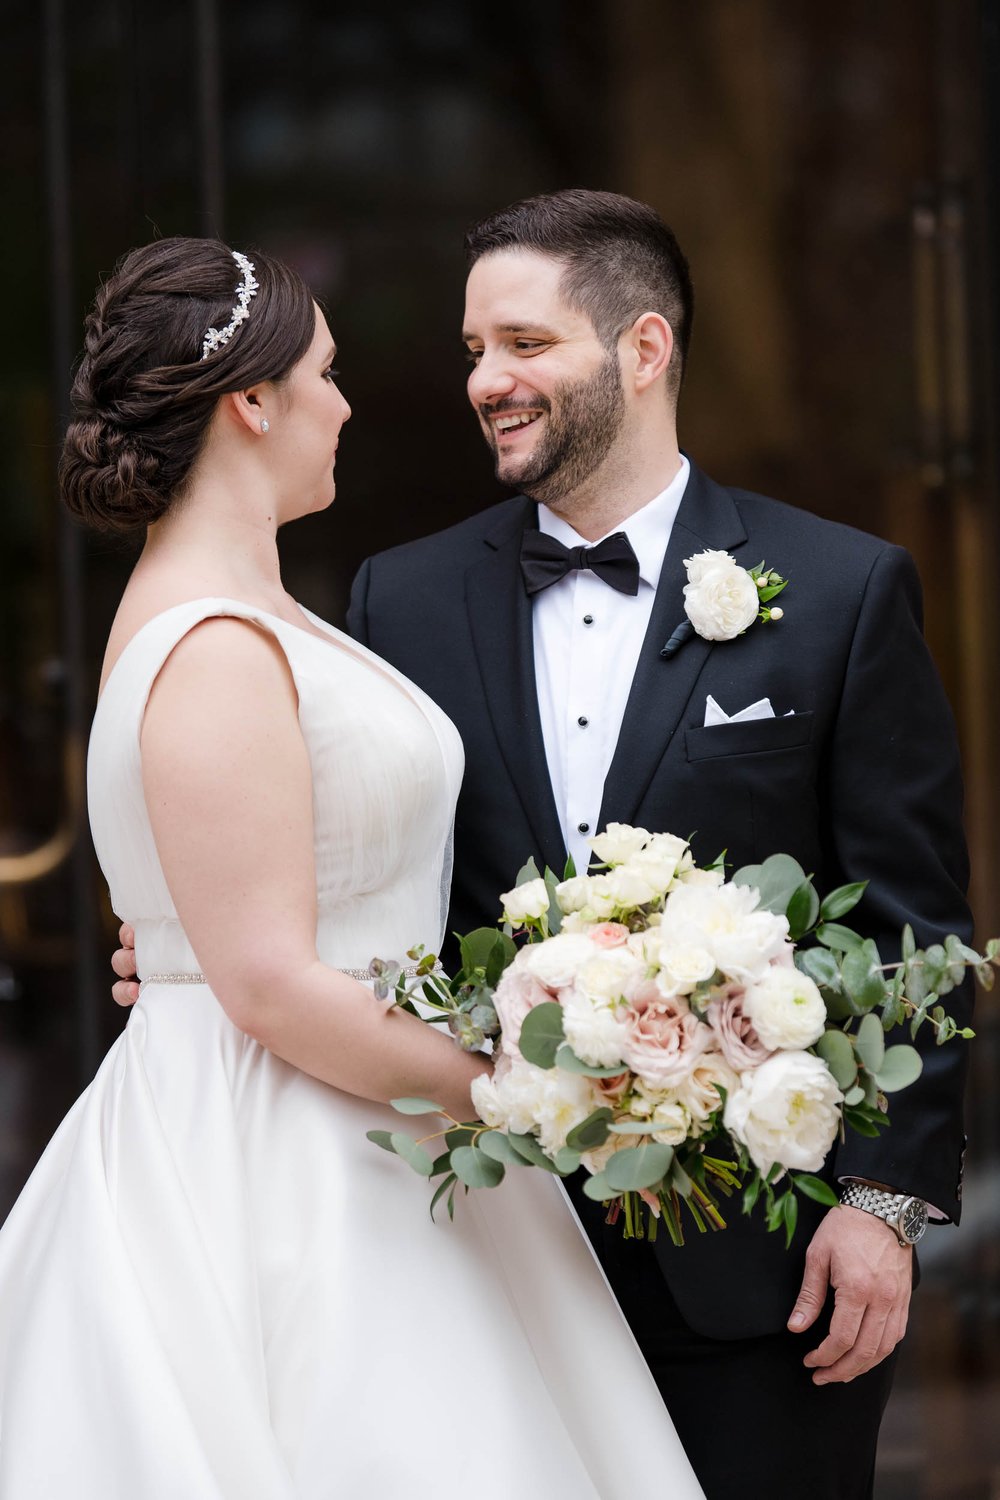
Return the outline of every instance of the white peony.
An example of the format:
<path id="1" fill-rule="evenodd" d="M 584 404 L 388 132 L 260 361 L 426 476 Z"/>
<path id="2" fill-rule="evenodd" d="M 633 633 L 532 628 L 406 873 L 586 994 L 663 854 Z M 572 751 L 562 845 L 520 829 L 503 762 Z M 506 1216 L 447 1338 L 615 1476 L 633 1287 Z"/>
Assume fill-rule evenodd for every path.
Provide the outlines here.
<path id="1" fill-rule="evenodd" d="M 711 979 L 716 970 L 716 962 L 714 956 L 707 948 L 696 943 L 663 940 L 661 932 L 656 934 L 658 941 L 655 951 L 655 961 L 658 965 L 659 970 L 655 977 L 657 987 L 663 995 L 690 994 L 697 985 Z"/>
<path id="2" fill-rule="evenodd" d="M 685 611 L 697 633 L 705 639 L 716 641 L 731 640 L 747 629 L 757 617 L 760 607 L 757 587 L 747 571 L 737 565 L 727 553 L 709 552 L 685 560 L 689 581 L 684 587 Z"/>
<path id="3" fill-rule="evenodd" d="M 604 832 L 592 838 L 589 842 L 596 856 L 602 863 L 612 865 L 622 864 L 628 860 L 649 842 L 651 835 L 647 830 L 613 822 L 608 824 Z"/>
<path id="4" fill-rule="evenodd" d="M 540 877 L 524 883 L 505 893 L 500 897 L 505 918 L 513 926 L 519 926 L 530 920 L 538 919 L 548 912 L 550 903 L 549 892 L 545 880 Z"/>
<path id="5" fill-rule="evenodd" d="M 826 1007 L 818 988 L 810 977 L 794 968 L 771 966 L 745 993 L 743 1008 L 765 1046 L 772 1049 L 800 1049 L 812 1046 L 824 1032 L 827 1016 Z"/>
<path id="6" fill-rule="evenodd" d="M 563 997 L 563 1025 L 566 1039 L 577 1057 L 590 1066 L 605 1067 L 621 1064 L 623 1046 L 626 1040 L 624 1024 L 614 1005 L 597 1003 L 577 991 L 570 990 Z"/>
<path id="7" fill-rule="evenodd" d="M 754 1070 L 742 1073 L 741 1086 L 728 1097 L 724 1113 L 724 1126 L 746 1147 L 755 1165 L 765 1174 L 775 1162 L 786 1168 L 810 1172 L 819 1171 L 836 1136 L 840 1121 L 841 1092 L 824 1063 L 812 1054 L 796 1051 L 778 1052 Z"/>
<path id="8" fill-rule="evenodd" d="M 572 983 L 578 969 L 594 956 L 594 944 L 584 935 L 562 931 L 542 942 L 529 944 L 521 950 L 516 961 L 520 967 L 530 974 L 548 989 L 558 990 Z"/>
<path id="9" fill-rule="evenodd" d="M 547 1153 L 554 1155 L 566 1145 L 566 1138 L 570 1131 L 587 1118 L 599 1104 L 589 1080 L 584 1076 L 553 1069 L 542 1074 L 545 1084 L 536 1106 L 539 1142 Z"/>
<path id="10" fill-rule="evenodd" d="M 786 918 L 758 908 L 759 895 L 755 889 L 729 883 L 714 887 L 682 884 L 675 887 L 667 897 L 661 928 L 664 940 L 704 947 L 714 956 L 716 967 L 728 976 L 747 983 L 761 976 L 772 960 L 781 954 L 787 941 L 788 925 Z"/>

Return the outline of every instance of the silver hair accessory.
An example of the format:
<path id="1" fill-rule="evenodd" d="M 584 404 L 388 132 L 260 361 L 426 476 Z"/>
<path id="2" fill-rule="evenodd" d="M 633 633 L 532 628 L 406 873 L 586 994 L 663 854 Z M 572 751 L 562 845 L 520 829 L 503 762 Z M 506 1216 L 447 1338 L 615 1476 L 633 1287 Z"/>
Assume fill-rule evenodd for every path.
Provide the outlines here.
<path id="1" fill-rule="evenodd" d="M 260 429 L 262 433 L 266 433 L 269 429 L 269 423 L 266 418 L 262 418 L 260 424 Z"/>
<path id="2" fill-rule="evenodd" d="M 236 290 L 236 305 L 231 309 L 231 321 L 222 329 L 210 327 L 205 336 L 202 348 L 201 358 L 202 362 L 212 353 L 228 343 L 241 323 L 249 318 L 249 301 L 257 292 L 259 285 L 254 275 L 255 266 L 246 256 L 239 252 L 233 250 L 231 254 L 243 273 L 243 279 Z"/>

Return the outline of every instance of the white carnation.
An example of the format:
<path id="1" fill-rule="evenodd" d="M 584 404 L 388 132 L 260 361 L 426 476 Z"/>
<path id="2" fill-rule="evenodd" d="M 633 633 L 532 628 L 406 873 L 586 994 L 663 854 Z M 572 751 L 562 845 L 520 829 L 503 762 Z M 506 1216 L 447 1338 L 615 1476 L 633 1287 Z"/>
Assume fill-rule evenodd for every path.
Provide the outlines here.
<path id="1" fill-rule="evenodd" d="M 624 863 L 647 844 L 651 836 L 647 830 L 620 823 L 609 823 L 604 832 L 589 840 L 591 847 L 599 860 L 603 863 L 613 865 Z"/>
<path id="2" fill-rule="evenodd" d="M 518 926 L 529 920 L 537 919 L 548 912 L 550 903 L 549 892 L 545 880 L 540 877 L 524 883 L 505 893 L 500 897 L 505 918 L 514 926 Z"/>
<path id="3" fill-rule="evenodd" d="M 596 1067 L 607 1067 L 621 1063 L 623 1046 L 626 1040 L 625 1028 L 613 1005 L 596 1003 L 577 992 L 571 991 L 563 997 L 563 1025 L 566 1039 L 576 1056 L 589 1065 Z"/>
<path id="4" fill-rule="evenodd" d="M 701 554 L 685 561 L 689 582 L 684 586 L 685 612 L 698 634 L 705 639 L 719 641 L 731 640 L 747 629 L 757 617 L 760 607 L 757 587 L 747 571 L 737 565 L 728 554 L 716 552 Z"/>
<path id="5" fill-rule="evenodd" d="M 839 1129 L 842 1094 L 824 1063 L 812 1054 L 796 1051 L 777 1052 L 754 1070 L 743 1072 L 739 1089 L 729 1095 L 724 1112 L 724 1126 L 746 1147 L 755 1165 L 765 1174 L 775 1162 L 786 1168 L 810 1172 L 819 1171 Z"/>
<path id="6" fill-rule="evenodd" d="M 772 966 L 747 990 L 742 1006 L 764 1045 L 771 1049 L 800 1049 L 812 1046 L 824 1032 L 827 1016 L 826 1007 L 818 988 L 811 978 L 797 969 L 781 966 Z"/>

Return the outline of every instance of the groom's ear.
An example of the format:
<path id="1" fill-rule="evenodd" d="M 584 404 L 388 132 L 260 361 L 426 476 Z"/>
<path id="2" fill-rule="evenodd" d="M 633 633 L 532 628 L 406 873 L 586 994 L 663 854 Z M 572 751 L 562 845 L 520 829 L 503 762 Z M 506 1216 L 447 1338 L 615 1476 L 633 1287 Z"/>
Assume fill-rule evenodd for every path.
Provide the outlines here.
<path id="1" fill-rule="evenodd" d="M 674 347 L 674 339 L 671 325 L 662 315 L 654 312 L 640 314 L 621 337 L 625 377 L 630 377 L 636 393 L 645 392 L 666 374 Z"/>

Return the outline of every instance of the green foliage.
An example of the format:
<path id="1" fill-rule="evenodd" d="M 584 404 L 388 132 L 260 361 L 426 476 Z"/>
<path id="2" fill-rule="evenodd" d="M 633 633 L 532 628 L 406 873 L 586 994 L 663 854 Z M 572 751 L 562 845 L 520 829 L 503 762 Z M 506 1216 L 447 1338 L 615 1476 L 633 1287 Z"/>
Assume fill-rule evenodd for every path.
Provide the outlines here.
<path id="1" fill-rule="evenodd" d="M 886 1049 L 883 1062 L 875 1074 L 875 1080 L 880 1090 L 885 1093 L 896 1092 L 909 1086 L 919 1077 L 923 1067 L 922 1059 L 916 1049 L 906 1044 L 898 1044 Z"/>
<path id="2" fill-rule="evenodd" d="M 789 926 L 789 935 L 792 940 L 797 942 L 813 927 L 820 913 L 820 900 L 810 879 L 800 884 L 793 893 L 788 903 L 786 914 Z"/>
<path id="3" fill-rule="evenodd" d="M 759 907 L 779 915 L 785 915 L 790 901 L 807 879 L 802 867 L 790 855 L 776 854 L 767 858 L 762 864 L 745 866 L 736 872 L 732 878 L 734 884 L 755 887 L 759 893 Z"/>
<path id="4" fill-rule="evenodd" d="M 444 1114 L 445 1112 L 441 1106 L 431 1101 L 417 1097 L 405 1097 L 391 1100 L 391 1106 L 400 1113 L 407 1115 L 419 1115 L 429 1113 Z"/>
<path id="5" fill-rule="evenodd" d="M 476 1147 L 467 1146 L 458 1148 L 451 1153 L 451 1160 L 453 1172 L 468 1188 L 490 1188 L 498 1186 L 505 1176 L 505 1168 L 503 1164 Z"/>
<path id="6" fill-rule="evenodd" d="M 604 1174 L 610 1186 L 617 1192 L 649 1188 L 659 1183 L 670 1166 L 674 1155 L 672 1147 L 655 1142 L 635 1147 L 625 1148 L 615 1153 L 607 1163 Z"/>
<path id="7" fill-rule="evenodd" d="M 509 1165 L 527 1165 L 526 1158 L 517 1151 L 506 1134 L 499 1130 L 490 1130 L 482 1133 L 477 1140 L 478 1149 L 497 1162 Z"/>
<path id="8" fill-rule="evenodd" d="M 433 1161 L 428 1152 L 409 1136 L 401 1132 L 394 1132 L 391 1136 L 391 1144 L 396 1153 L 405 1160 L 417 1172 L 421 1175 L 430 1177 L 433 1171 Z"/>
<path id="9" fill-rule="evenodd" d="M 861 947 L 862 943 L 861 937 L 851 929 L 838 923 L 824 920 L 816 929 L 816 938 L 823 945 L 837 952 L 845 953 Z"/>
<path id="10" fill-rule="evenodd" d="M 556 1052 L 554 1061 L 555 1066 L 566 1072 L 592 1077 L 612 1077 L 620 1075 L 626 1068 L 622 1062 L 614 1066 L 604 1067 L 587 1064 L 577 1057 L 568 1043 L 563 1043 Z"/>
<path id="11" fill-rule="evenodd" d="M 836 1193 L 829 1184 L 822 1179 L 810 1174 L 800 1174 L 793 1174 L 792 1180 L 796 1189 L 811 1199 L 827 1206 L 837 1206 L 839 1200 Z"/>
<path id="12" fill-rule="evenodd" d="M 885 1053 L 885 1044 L 883 1027 L 878 1017 L 872 1014 L 866 1014 L 861 1021 L 855 1039 L 855 1049 L 862 1065 L 870 1074 L 877 1075 L 881 1067 Z"/>
<path id="13" fill-rule="evenodd" d="M 861 899 L 869 883 L 867 880 L 843 885 L 830 892 L 823 900 L 820 907 L 820 916 L 824 922 L 835 922 L 852 910 Z"/>
<path id="14" fill-rule="evenodd" d="M 836 1029 L 829 1029 L 821 1036 L 816 1045 L 816 1051 L 826 1064 L 838 1086 L 843 1090 L 849 1089 L 854 1083 L 857 1076 L 857 1065 L 851 1041 L 843 1032 Z"/>
<path id="15" fill-rule="evenodd" d="M 555 1065 L 556 1055 L 565 1038 L 561 1006 L 555 1002 L 546 1002 L 529 1011 L 522 1024 L 518 1043 L 522 1056 L 530 1063 L 547 1070 Z"/>
<path id="16" fill-rule="evenodd" d="M 602 1107 L 595 1110 L 583 1121 L 572 1129 L 567 1135 L 567 1146 L 578 1151 L 587 1151 L 601 1146 L 606 1142 L 613 1113 L 610 1108 Z"/>

